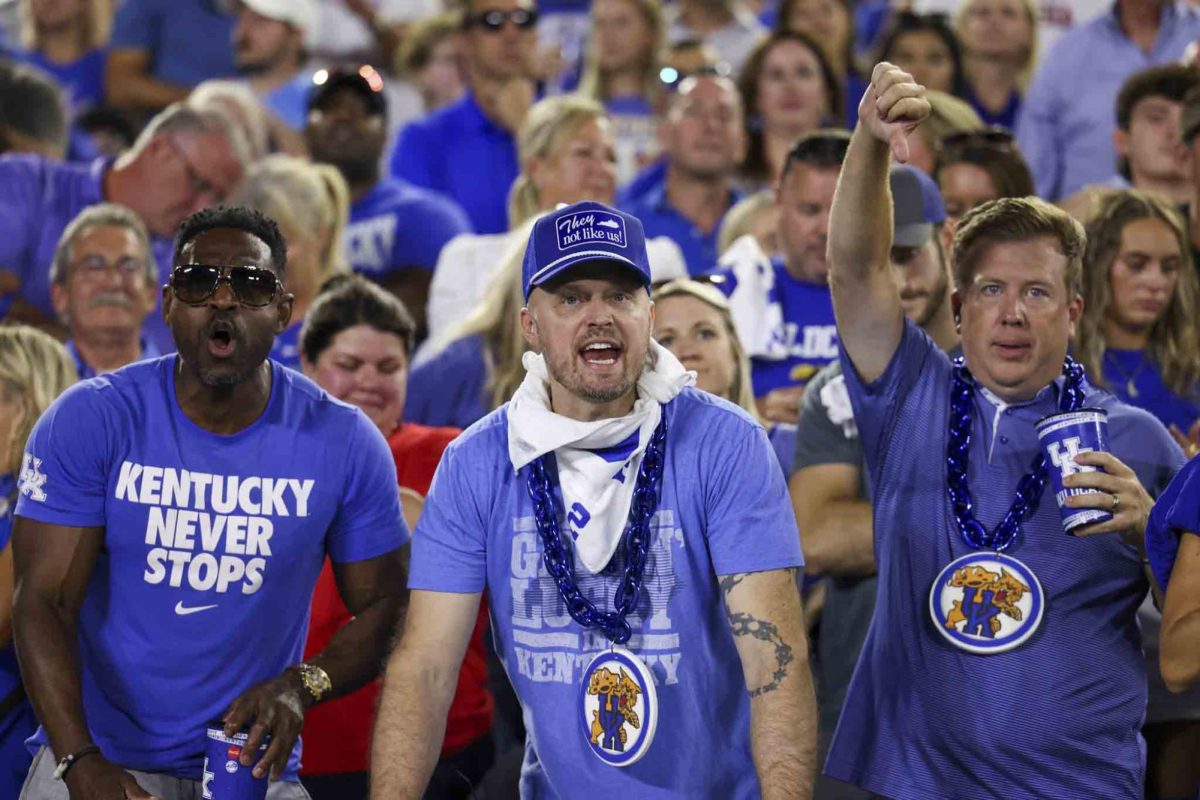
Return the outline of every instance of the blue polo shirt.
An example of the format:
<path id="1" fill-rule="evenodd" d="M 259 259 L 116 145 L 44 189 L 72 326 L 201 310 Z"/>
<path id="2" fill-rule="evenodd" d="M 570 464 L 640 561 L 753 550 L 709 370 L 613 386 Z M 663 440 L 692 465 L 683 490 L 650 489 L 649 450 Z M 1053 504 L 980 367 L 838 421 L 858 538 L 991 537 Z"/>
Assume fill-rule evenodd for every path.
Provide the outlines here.
<path id="1" fill-rule="evenodd" d="M 385 177 L 352 205 L 344 239 L 348 261 L 354 271 L 378 281 L 401 269 L 419 268 L 431 271 L 435 269 L 442 247 L 455 236 L 472 231 L 470 220 L 459 206 L 438 193 L 414 186 L 400 179 Z"/>
<path id="2" fill-rule="evenodd" d="M 84 109 L 103 105 L 105 96 L 104 76 L 107 60 L 107 51 L 99 48 L 90 51 L 74 61 L 67 63 L 60 63 L 49 60 L 41 51 L 22 51 L 12 54 L 17 59 L 40 68 L 56 80 L 67 93 L 69 105 L 73 115 Z"/>
<path id="3" fill-rule="evenodd" d="M 721 221 L 714 225 L 711 231 L 702 231 L 690 220 L 685 217 L 669 203 L 666 190 L 666 173 L 664 169 L 664 180 L 622 206 L 621 210 L 639 218 L 642 222 L 647 239 L 664 236 L 676 242 L 684 255 L 689 274 L 694 276 L 709 273 L 716 269 L 719 254 L 717 244 Z M 732 206 L 741 199 L 741 194 L 731 188 L 728 207 Z"/>
<path id="4" fill-rule="evenodd" d="M 88 164 L 65 164 L 39 156 L 22 154 L 0 156 L 0 253 L 0 268 L 14 273 L 22 282 L 17 296 L 54 320 L 56 316 L 50 297 L 50 267 L 57 244 L 65 227 L 85 208 L 103 202 L 102 179 L 111 162 L 101 159 Z M 148 342 L 161 353 L 174 352 L 175 348 L 170 332 L 162 318 L 160 300 L 144 324 L 143 332 Z M 160 284 L 165 284 L 170 275 L 173 250 L 172 241 L 151 236 L 151 247 L 159 269 Z"/>
<path id="5" fill-rule="evenodd" d="M 901 343 L 881 378 L 865 386 L 843 349 L 840 357 L 874 495 L 874 545 L 878 574 L 877 604 L 825 767 L 825 774 L 895 800 L 944 800 L 982 797 L 1061 798 L 1142 797 L 1145 747 L 1140 735 L 1148 694 L 1136 612 L 1148 589 L 1139 549 L 1117 535 L 1067 536 L 1051 490 L 1005 553 L 1021 561 L 1037 576 L 1044 594 L 1044 614 L 1037 632 L 1015 649 L 980 656 L 954 647 L 935 629 L 928 600 L 932 583 L 947 563 L 972 551 L 961 538 L 948 503 L 946 469 L 951 361 L 916 325 L 906 319 Z M 1011 505 L 1017 484 L 1039 450 L 1035 422 L 1057 409 L 1061 377 L 1028 401 L 1004 406 L 975 391 L 968 474 L 978 520 L 991 531 Z M 1106 409 L 1111 451 L 1134 471 L 1147 491 L 1156 496 L 1184 462 L 1183 454 L 1162 425 L 1145 411 L 1126 406 L 1107 393 L 1085 386 L 1085 406 Z"/>
<path id="6" fill-rule="evenodd" d="M 512 134 L 486 118 L 471 92 L 467 91 L 460 100 L 410 123 L 402 130 L 391 158 L 391 173 L 418 186 L 440 192 L 454 201 L 465 211 L 476 233 L 497 233 L 509 230 L 507 208 L 508 194 L 519 172 L 516 142 Z"/>
<path id="7" fill-rule="evenodd" d="M 206 79 L 230 77 L 236 74 L 232 50 L 232 37 L 236 17 L 217 10 L 218 3 L 211 0 L 123 0 L 117 8 L 110 47 L 114 49 L 138 49 L 150 55 L 150 73 L 156 80 L 191 88 Z"/>

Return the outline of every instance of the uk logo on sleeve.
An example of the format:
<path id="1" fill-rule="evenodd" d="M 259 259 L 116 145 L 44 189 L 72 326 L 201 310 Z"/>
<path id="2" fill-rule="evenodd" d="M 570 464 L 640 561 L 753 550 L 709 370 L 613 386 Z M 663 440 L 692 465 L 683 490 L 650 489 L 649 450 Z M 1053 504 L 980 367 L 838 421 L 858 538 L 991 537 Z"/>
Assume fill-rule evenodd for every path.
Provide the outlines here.
<path id="1" fill-rule="evenodd" d="M 19 492 L 35 502 L 46 502 L 47 495 L 44 489 L 47 479 L 46 473 L 41 472 L 42 460 L 29 453 L 25 453 L 19 477 Z"/>

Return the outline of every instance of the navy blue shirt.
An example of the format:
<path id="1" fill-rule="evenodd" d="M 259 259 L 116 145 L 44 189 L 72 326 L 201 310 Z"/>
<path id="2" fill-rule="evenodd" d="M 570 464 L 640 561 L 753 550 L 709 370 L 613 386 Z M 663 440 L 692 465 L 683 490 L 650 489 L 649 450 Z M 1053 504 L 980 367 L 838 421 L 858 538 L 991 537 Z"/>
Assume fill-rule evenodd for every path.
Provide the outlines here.
<path id="1" fill-rule="evenodd" d="M 467 214 L 475 231 L 479 233 L 497 233 L 509 230 L 507 202 L 510 189 L 519 172 L 516 143 L 513 135 L 487 118 L 469 90 L 460 100 L 410 123 L 402 130 L 391 158 L 391 173 L 416 185 L 442 193 L 457 203 Z"/>
<path id="2" fill-rule="evenodd" d="M 403 421 L 438 427 L 467 428 L 490 411 L 490 375 L 483 337 L 477 334 L 455 340 L 427 360 L 415 365 L 409 374 Z"/>
<path id="3" fill-rule="evenodd" d="M 693 276 L 706 274 L 716 269 L 718 257 L 717 242 L 721 221 L 717 222 L 709 232 L 702 231 L 668 202 L 664 169 L 664 181 L 627 203 L 621 205 L 621 210 L 639 218 L 643 225 L 647 239 L 662 236 L 672 239 L 680 248 L 684 255 L 689 274 Z M 733 206 L 742 196 L 731 188 L 729 199 L 729 207 Z"/>
<path id="4" fill-rule="evenodd" d="M 1008 651 L 979 656 L 954 647 L 935 629 L 928 602 L 932 583 L 947 563 L 972 551 L 961 538 L 948 503 L 946 469 L 951 362 L 923 331 L 906 319 L 901 343 L 881 378 L 864 386 L 844 349 L 840 357 L 874 495 L 874 545 L 879 585 L 875 615 L 853 678 L 825 769 L 827 775 L 896 800 L 923 800 L 988 796 L 1029 798 L 1142 797 L 1145 747 L 1140 735 L 1148 694 L 1136 612 L 1148 589 L 1138 548 L 1118 535 L 1067 536 L 1052 492 L 1048 491 L 1005 554 L 1020 560 L 1038 577 L 1045 599 L 1041 625 L 1026 642 Z M 1057 409 L 1061 377 L 1026 402 L 997 406 L 981 391 L 975 391 L 968 474 L 978 520 L 991 530 L 1011 505 L 1016 485 L 1040 450 L 1034 424 Z M 1157 495 L 1183 463 L 1183 455 L 1164 427 L 1147 412 L 1126 406 L 1108 394 L 1085 385 L 1085 405 L 1107 410 L 1111 451 L 1134 471 L 1149 493 Z"/>
<path id="5" fill-rule="evenodd" d="M 968 84 L 965 91 L 964 99 L 977 113 L 985 124 L 991 126 L 1000 126 L 1011 130 L 1015 129 L 1022 101 L 1020 93 L 1014 90 L 1010 96 L 1005 108 L 996 114 L 984 106 L 975 93 L 972 87 Z"/>
<path id="6" fill-rule="evenodd" d="M 382 280 L 399 269 L 420 268 L 433 271 L 442 248 L 448 241 L 459 234 L 471 232 L 471 223 L 461 208 L 440 194 L 414 186 L 396 178 L 386 177 L 352 205 L 345 235 L 347 257 L 352 269 L 375 280 Z"/>
<path id="7" fill-rule="evenodd" d="M 232 51 L 232 37 L 236 17 L 218 10 L 215 0 L 123 0 L 117 8 L 111 42 L 111 49 L 137 49 L 150 54 L 150 75 L 160 81 L 185 87 L 192 87 L 207 79 L 228 77 L 236 74 Z"/>
<path id="8" fill-rule="evenodd" d="M 1110 348 L 1105 351 L 1102 366 L 1104 379 L 1110 391 L 1125 403 L 1147 410 L 1168 427 L 1173 424 L 1186 433 L 1192 424 L 1200 417 L 1200 395 L 1195 393 L 1190 397 L 1182 397 L 1176 394 L 1164 383 L 1160 371 L 1150 358 L 1142 350 L 1119 350 Z"/>

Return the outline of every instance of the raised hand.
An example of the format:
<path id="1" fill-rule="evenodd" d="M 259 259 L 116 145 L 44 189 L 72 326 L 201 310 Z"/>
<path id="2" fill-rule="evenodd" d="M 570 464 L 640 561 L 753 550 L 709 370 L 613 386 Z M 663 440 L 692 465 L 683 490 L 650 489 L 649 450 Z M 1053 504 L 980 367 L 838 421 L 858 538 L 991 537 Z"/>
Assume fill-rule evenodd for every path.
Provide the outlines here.
<path id="1" fill-rule="evenodd" d="M 889 62 L 880 62 L 873 70 L 871 83 L 859 103 L 859 120 L 861 125 L 880 141 L 888 144 L 895 159 L 900 162 L 907 162 L 909 157 L 907 137 L 930 113 L 930 105 L 925 96 L 926 88 L 916 83 L 912 76 Z"/>

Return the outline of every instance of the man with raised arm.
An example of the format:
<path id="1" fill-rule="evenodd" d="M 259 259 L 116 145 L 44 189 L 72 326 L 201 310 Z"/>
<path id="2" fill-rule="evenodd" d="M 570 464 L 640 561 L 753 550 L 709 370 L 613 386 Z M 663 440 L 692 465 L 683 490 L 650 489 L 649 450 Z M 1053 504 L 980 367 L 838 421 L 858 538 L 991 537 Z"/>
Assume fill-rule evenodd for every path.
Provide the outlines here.
<path id="1" fill-rule="evenodd" d="M 1158 421 L 1090 387 L 1066 351 L 1082 306 L 1078 286 L 1084 239 L 1082 228 L 1064 213 L 1036 199 L 994 200 L 965 215 L 954 240 L 955 291 L 951 299 L 966 361 L 959 367 L 905 315 L 889 264 L 893 213 L 888 181 L 889 161 L 908 158 L 907 135 L 929 112 L 924 89 L 900 69 L 884 62 L 875 68 L 837 188 L 830 227 L 830 272 L 844 372 L 873 492 L 875 557 L 879 584 L 877 607 L 826 764 L 826 774 L 892 800 L 962 797 L 1142 797 L 1143 761 L 1139 731 L 1147 693 L 1135 612 L 1147 590 L 1141 541 L 1153 491 L 1164 486 L 1184 457 Z M 1055 463 L 1066 486 L 1096 490 L 1067 499 L 1069 507 L 1111 510 L 1113 518 L 1065 533 L 1053 494 L 1034 426 L 1043 416 L 1084 406 L 1106 410 L 1111 453 L 1087 452 Z"/>
<path id="2" fill-rule="evenodd" d="M 415 536 L 407 628 L 388 665 L 373 747 L 372 796 L 377 800 L 421 797 L 438 756 L 445 716 L 483 590 L 487 589 L 496 647 L 521 702 L 528 730 L 521 782 L 522 796 L 544 798 L 810 798 L 815 740 L 815 711 L 797 583 L 803 559 L 786 489 L 763 428 L 736 406 L 690 387 L 695 377 L 651 338 L 654 317 L 643 231 L 639 220 L 598 203 L 583 202 L 554 211 L 535 223 L 522 269 L 526 302 L 519 319 L 532 352 L 525 357 L 527 376 L 511 401 L 477 423 L 446 448 Z"/>

